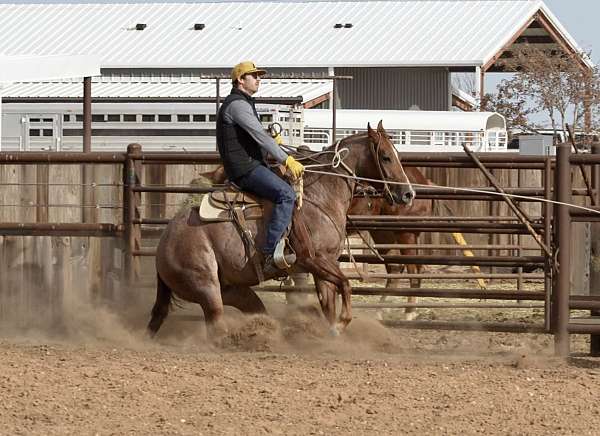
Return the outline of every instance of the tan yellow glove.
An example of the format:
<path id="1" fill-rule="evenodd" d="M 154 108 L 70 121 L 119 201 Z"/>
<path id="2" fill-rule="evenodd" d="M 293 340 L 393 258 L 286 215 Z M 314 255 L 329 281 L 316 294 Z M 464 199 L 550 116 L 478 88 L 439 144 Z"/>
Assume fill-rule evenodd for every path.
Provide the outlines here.
<path id="1" fill-rule="evenodd" d="M 296 178 L 302 177 L 301 176 L 304 171 L 304 166 L 291 156 L 288 156 L 285 162 L 285 165 L 287 169 L 289 169 L 295 179 Z"/>
<path id="2" fill-rule="evenodd" d="M 281 135 L 278 133 L 273 138 L 276 143 L 276 144 L 281 145 L 283 144 L 283 140 Z"/>

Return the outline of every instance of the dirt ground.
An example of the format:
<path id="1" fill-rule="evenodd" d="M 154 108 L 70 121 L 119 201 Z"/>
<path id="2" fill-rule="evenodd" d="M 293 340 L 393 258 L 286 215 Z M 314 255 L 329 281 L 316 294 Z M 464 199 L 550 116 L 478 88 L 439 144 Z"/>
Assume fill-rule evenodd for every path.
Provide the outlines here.
<path id="1" fill-rule="evenodd" d="M 0 335 L 0 435 L 241 434 L 523 434 L 598 435 L 600 426 L 600 408 L 597 400 L 600 389 L 600 360 L 585 356 L 589 348 L 588 337 L 572 337 L 573 356 L 567 362 L 553 357 L 553 337 L 542 335 L 394 330 L 385 328 L 374 319 L 372 311 L 358 311 L 348 330 L 341 337 L 331 338 L 318 312 L 290 310 L 279 295 L 266 295 L 270 316 L 244 317 L 232 311 L 228 313 L 229 334 L 215 346 L 206 341 L 197 309 L 187 307 L 174 311 L 154 342 L 144 337 L 143 331 L 152 296 L 127 309 L 73 306 L 68 317 L 52 329 L 32 322 L 3 323 Z M 480 311 L 453 312 L 451 316 L 463 319 L 507 319 L 507 311 L 496 310 L 482 316 Z M 512 311 L 510 317 L 539 320 L 539 311 Z M 420 311 L 421 318 L 443 317 L 443 311 Z"/>

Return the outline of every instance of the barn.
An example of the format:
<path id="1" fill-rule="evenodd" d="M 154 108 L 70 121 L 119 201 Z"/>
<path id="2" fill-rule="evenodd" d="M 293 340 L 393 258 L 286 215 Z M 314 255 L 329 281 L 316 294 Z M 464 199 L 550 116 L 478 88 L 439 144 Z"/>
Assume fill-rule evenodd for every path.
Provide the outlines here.
<path id="1" fill-rule="evenodd" d="M 324 108 L 331 107 L 334 93 L 337 109 L 448 111 L 454 109 L 469 110 L 477 100 L 451 84 L 455 74 L 474 74 L 476 95 L 484 89 L 486 73 L 502 71 L 499 61 L 520 44 L 532 44 L 559 52 L 582 52 L 574 40 L 542 1 L 478 1 L 262 2 L 91 4 L 50 4 L 0 5 L 0 52 L 4 55 L 89 55 L 100 59 L 102 75 L 92 79 L 91 93 L 95 115 L 91 123 L 96 145 L 111 149 L 111 138 L 125 144 L 127 137 L 141 137 L 150 145 L 162 129 L 177 138 L 185 135 L 192 140 L 208 136 L 215 125 L 208 112 L 215 112 L 213 102 L 228 93 L 227 75 L 232 65 L 248 57 L 268 69 L 273 80 L 260 96 L 265 103 Z M 50 149 L 60 149 L 60 142 L 81 142 L 83 116 L 78 104 L 84 97 L 80 79 L 43 82 L 21 82 L 4 85 L 3 149 Z M 352 76 L 352 80 L 336 80 L 336 93 L 328 76 Z M 205 104 L 200 113 L 184 106 Z M 142 128 L 146 134 L 131 129 Z"/>

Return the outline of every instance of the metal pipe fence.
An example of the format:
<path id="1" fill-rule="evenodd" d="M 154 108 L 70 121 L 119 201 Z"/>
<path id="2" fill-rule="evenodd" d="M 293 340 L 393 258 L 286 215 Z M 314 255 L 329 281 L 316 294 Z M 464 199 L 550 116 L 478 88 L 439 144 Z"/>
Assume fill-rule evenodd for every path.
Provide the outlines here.
<path id="1" fill-rule="evenodd" d="M 513 218 L 492 216 L 470 217 L 425 217 L 413 223 L 409 218 L 356 216 L 349 219 L 351 229 L 432 232 L 456 232 L 522 234 L 538 232 L 547 247 L 553 247 L 553 256 L 522 256 L 522 247 L 513 244 L 502 247 L 492 244 L 482 244 L 469 248 L 484 250 L 510 250 L 519 252 L 518 256 L 481 256 L 385 255 L 381 257 L 370 254 L 342 254 L 339 260 L 343 262 L 364 262 L 370 264 L 421 264 L 501 267 L 544 267 L 544 274 L 458 274 L 447 278 L 519 278 L 544 279 L 545 292 L 501 291 L 497 290 L 354 287 L 354 295 L 404 296 L 493 300 L 540 301 L 545 309 L 544 325 L 538 326 L 512 326 L 508 324 L 491 324 L 480 328 L 498 331 L 536 331 L 554 334 L 557 355 L 566 355 L 569 351 L 569 335 L 575 333 L 600 334 L 600 326 L 592 320 L 571 319 L 570 310 L 600 310 L 600 295 L 595 294 L 582 299 L 571 295 L 569 279 L 570 245 L 570 224 L 575 221 L 595 221 L 600 219 L 600 208 L 596 207 L 586 211 L 574 210 L 569 206 L 574 196 L 599 195 L 599 181 L 591 190 L 572 187 L 571 165 L 600 165 L 600 155 L 571 155 L 570 146 L 560 145 L 556 158 L 541 156 L 523 156 L 508 153 L 477 155 L 478 160 L 487 168 L 533 169 L 543 171 L 543 188 L 511 188 L 504 190 L 508 194 L 551 200 L 555 197 L 559 204 L 544 203 L 541 216 L 532 217 L 529 231 Z M 200 187 L 143 185 L 143 165 L 219 164 L 218 153 L 143 153 L 139 144 L 131 144 L 125 153 L 109 153 L 97 152 L 75 153 L 64 152 L 44 153 L 36 152 L 0 153 L 0 165 L 105 164 L 118 164 L 123 166 L 122 181 L 102 185 L 122 188 L 123 204 L 114 206 L 122 208 L 122 222 L 117 224 L 95 223 L 0 223 L 0 235 L 39 236 L 72 236 L 111 237 L 121 239 L 125 248 L 123 277 L 130 285 L 140 278 L 140 257 L 154 255 L 153 250 L 143 247 L 142 236 L 149 234 L 158 234 L 161 229 L 148 227 L 167 224 L 168 219 L 143 217 L 142 193 L 157 193 L 200 194 L 222 189 L 224 186 Z M 475 168 L 477 164 L 463 154 L 428 153 L 406 153 L 401 157 L 405 166 Z M 422 198 L 502 201 L 490 188 L 476 188 L 482 192 L 474 193 L 435 187 L 417 188 L 417 194 Z M 444 325 L 438 323 L 405 325 L 422 328 L 472 329 L 471 325 L 450 322 Z M 369 274 L 373 278 L 430 278 L 435 275 L 401 275 Z M 302 292 L 306 290 L 282 286 L 275 289 L 261 288 L 263 292 Z M 399 307 L 419 307 L 410 305 L 391 303 Z M 435 274 L 436 278 L 443 278 L 444 274 Z M 421 250 L 428 247 L 410 246 Z M 457 251 L 466 247 L 455 246 Z M 84 183 L 87 188 L 93 184 Z"/>

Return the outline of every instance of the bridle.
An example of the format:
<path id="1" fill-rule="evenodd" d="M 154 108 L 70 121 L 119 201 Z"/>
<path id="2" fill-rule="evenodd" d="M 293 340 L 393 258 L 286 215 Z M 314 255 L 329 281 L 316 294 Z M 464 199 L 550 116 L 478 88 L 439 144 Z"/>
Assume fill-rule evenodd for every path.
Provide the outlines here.
<path id="1" fill-rule="evenodd" d="M 394 201 L 394 197 L 387 181 L 385 170 L 382 165 L 379 155 L 379 151 L 381 146 L 381 142 L 383 134 L 377 131 L 378 138 L 376 144 L 372 139 L 370 142 L 370 149 L 377 167 L 379 174 L 379 176 L 383 184 L 383 196 L 393 203 Z M 369 136 L 370 140 L 372 138 Z"/>
<path id="2" fill-rule="evenodd" d="M 338 168 L 343 168 L 350 176 L 350 178 L 345 180 L 353 196 L 358 191 L 366 189 L 365 186 L 371 186 L 361 184 L 361 177 L 358 177 L 354 171 L 344 162 L 344 152 L 348 152 L 348 148 L 340 148 L 344 140 L 336 142 L 335 146 L 333 151 L 319 152 L 303 156 L 299 159 L 307 159 L 319 163 L 304 165 L 308 172 L 311 172 L 309 168 L 321 166 L 331 166 L 333 170 L 337 172 Z M 379 152 L 381 147 L 383 133 L 377 132 L 377 139 L 375 142 L 371 136 L 366 137 L 369 141 L 369 148 L 376 165 L 379 176 L 377 183 L 383 184 L 383 190 L 380 195 L 384 197 L 393 203 L 394 198 L 385 169 L 381 161 Z M 314 157 L 326 153 L 333 153 L 333 157 L 330 164 L 323 164 Z M 410 187 L 410 182 L 405 173 L 406 182 Z M 355 182 L 352 187 L 350 179 Z"/>

